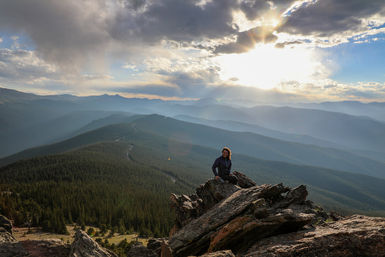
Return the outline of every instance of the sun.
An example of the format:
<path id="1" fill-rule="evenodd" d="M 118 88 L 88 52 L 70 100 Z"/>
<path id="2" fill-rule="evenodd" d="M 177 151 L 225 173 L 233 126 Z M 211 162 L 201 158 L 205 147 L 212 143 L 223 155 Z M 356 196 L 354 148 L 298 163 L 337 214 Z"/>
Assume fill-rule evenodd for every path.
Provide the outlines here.
<path id="1" fill-rule="evenodd" d="M 250 51 L 245 53 L 237 54 L 230 54 L 213 57 L 221 69 L 220 74 L 222 80 L 228 81 L 232 81 L 238 84 L 255 87 L 263 89 L 271 89 L 277 87 L 282 82 L 292 81 L 305 82 L 311 80 L 319 67 L 319 62 L 314 52 L 310 49 L 301 47 L 283 48 L 278 48 L 271 44 L 260 44 Z"/>

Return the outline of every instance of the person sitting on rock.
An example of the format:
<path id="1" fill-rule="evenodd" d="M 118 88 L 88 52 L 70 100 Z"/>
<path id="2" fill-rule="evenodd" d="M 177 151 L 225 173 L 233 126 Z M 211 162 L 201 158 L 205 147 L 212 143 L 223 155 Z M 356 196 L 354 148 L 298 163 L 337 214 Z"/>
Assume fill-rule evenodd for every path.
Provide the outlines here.
<path id="1" fill-rule="evenodd" d="M 224 147 L 222 150 L 222 155 L 216 159 L 212 167 L 212 170 L 215 176 L 215 179 L 221 179 L 227 181 L 228 181 L 233 184 L 237 184 L 237 178 L 233 175 L 231 173 L 231 165 L 232 167 L 231 158 L 231 151 L 228 147 Z"/>

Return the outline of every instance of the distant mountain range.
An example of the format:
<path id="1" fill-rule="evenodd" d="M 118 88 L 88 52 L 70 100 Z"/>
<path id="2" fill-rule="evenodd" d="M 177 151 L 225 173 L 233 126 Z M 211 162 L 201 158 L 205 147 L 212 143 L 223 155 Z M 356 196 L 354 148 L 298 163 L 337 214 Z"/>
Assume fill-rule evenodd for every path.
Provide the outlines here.
<path id="1" fill-rule="evenodd" d="M 204 147 L 189 143 L 177 141 L 177 137 L 171 138 L 166 135 L 161 136 L 141 128 L 152 119 L 163 119 L 167 121 L 172 119 L 159 116 L 146 116 L 129 123 L 124 123 L 106 126 L 82 134 L 58 143 L 32 149 L 13 156 L 15 163 L 0 168 L 0 175 L 15 177 L 15 167 L 22 167 L 23 172 L 35 176 L 39 176 L 39 170 L 44 168 L 45 173 L 60 174 L 55 170 L 67 165 L 65 159 L 57 160 L 63 154 L 68 154 L 74 156 L 73 158 L 88 162 L 90 157 L 82 158 L 85 154 L 98 153 L 99 158 L 117 158 L 121 160 L 115 165 L 128 165 L 132 162 L 157 171 L 189 189 L 212 176 L 210 168 L 213 161 L 219 154 L 217 149 Z M 281 162 L 264 160 L 237 153 L 233 156 L 234 169 L 244 172 L 258 183 L 276 183 L 283 182 L 290 185 L 305 184 L 309 185 L 312 197 L 326 207 L 348 212 L 352 211 L 356 212 L 381 214 L 385 207 L 385 180 L 363 175 L 316 167 L 292 164 Z"/>
<path id="2" fill-rule="evenodd" d="M 327 111 L 323 111 L 305 108 L 300 108 L 269 106 L 258 106 L 250 108 L 233 107 L 217 103 L 211 99 L 183 102 L 129 98 L 125 98 L 118 95 L 107 95 L 80 97 L 69 95 L 63 95 L 41 96 L 19 92 L 14 90 L 0 88 L 0 139 L 3 143 L 0 147 L 0 158 L 28 148 L 54 142 L 62 139 L 94 120 L 105 118 L 113 114 L 123 113 L 136 114 L 149 114 L 156 113 L 167 116 L 176 116 L 183 120 L 236 131 L 250 132 L 287 141 L 333 148 L 348 151 L 381 161 L 385 150 L 385 124 L 370 118 Z M 367 106 L 377 106 L 377 113 L 385 113 L 384 104 L 378 103 Z M 339 104 L 344 106 L 344 101 Z"/>

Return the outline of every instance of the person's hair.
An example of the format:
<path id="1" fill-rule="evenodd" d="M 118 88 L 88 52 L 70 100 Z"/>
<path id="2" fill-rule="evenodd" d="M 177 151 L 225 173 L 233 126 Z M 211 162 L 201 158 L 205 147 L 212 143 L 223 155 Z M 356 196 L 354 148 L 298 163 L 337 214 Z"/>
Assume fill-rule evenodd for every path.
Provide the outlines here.
<path id="1" fill-rule="evenodd" d="M 230 148 L 226 147 L 223 147 L 222 152 L 225 151 L 229 152 L 228 153 L 228 157 L 230 161 L 231 159 L 231 152 Z"/>

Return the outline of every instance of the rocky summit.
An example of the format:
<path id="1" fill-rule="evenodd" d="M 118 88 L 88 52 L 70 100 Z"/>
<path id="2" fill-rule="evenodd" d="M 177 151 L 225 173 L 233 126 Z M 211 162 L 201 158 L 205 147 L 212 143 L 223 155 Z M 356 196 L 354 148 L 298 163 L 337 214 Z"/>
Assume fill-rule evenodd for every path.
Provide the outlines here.
<path id="1" fill-rule="evenodd" d="M 169 238 L 150 239 L 146 247 L 140 244 L 132 246 L 126 256 L 131 257 L 179 257 L 195 256 L 206 257 L 233 257 L 237 256 L 258 257 L 275 257 L 308 256 L 312 257 L 367 256 L 379 257 L 385 255 L 385 218 L 356 215 L 344 217 L 327 213 L 307 199 L 308 192 L 304 185 L 292 188 L 280 184 L 274 185 L 258 185 L 240 172 L 233 172 L 238 179 L 238 185 L 234 185 L 214 179 L 208 181 L 197 188 L 195 194 L 189 195 L 178 195 L 172 194 L 170 198 L 172 207 L 175 211 L 175 224 L 170 233 Z M 85 257 L 89 256 L 112 257 L 118 256 L 108 250 L 101 247 L 83 231 L 77 230 L 72 245 L 65 244 L 58 240 L 24 241 L 19 243 L 12 235 L 11 221 L 0 215 L 0 257 L 17 256 L 56 256 Z"/>
<path id="2" fill-rule="evenodd" d="M 176 213 L 176 221 L 168 239 L 163 243 L 161 256 L 183 257 L 188 256 L 316 256 L 385 256 L 385 218 L 377 218 L 362 216 L 339 217 L 327 213 L 307 199 L 308 192 L 303 184 L 292 189 L 281 184 L 273 185 L 257 185 L 243 174 L 234 172 L 239 181 L 238 186 L 216 180 L 210 180 L 196 189 L 196 194 L 190 195 L 171 195 L 171 204 Z"/>

